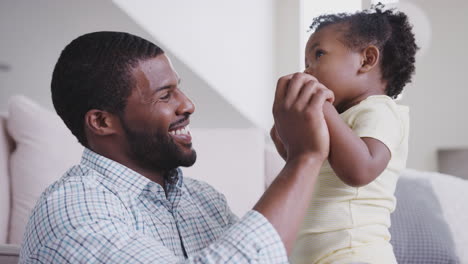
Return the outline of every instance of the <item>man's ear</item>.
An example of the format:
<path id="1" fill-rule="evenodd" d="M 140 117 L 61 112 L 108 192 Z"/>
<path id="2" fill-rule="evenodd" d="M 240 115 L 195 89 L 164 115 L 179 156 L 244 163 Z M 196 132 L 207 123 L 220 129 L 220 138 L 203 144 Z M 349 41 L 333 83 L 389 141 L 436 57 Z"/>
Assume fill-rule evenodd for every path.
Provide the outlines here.
<path id="1" fill-rule="evenodd" d="M 359 73 L 365 73 L 370 71 L 377 65 L 379 61 L 380 55 L 379 49 L 375 46 L 371 45 L 367 47 L 362 51 L 361 64 L 361 66 L 359 70 Z"/>
<path id="2" fill-rule="evenodd" d="M 88 111 L 85 115 L 85 127 L 92 133 L 96 135 L 103 136 L 109 135 L 113 134 L 117 132 L 117 125 L 118 123 L 117 116 L 106 111 L 94 109 Z"/>

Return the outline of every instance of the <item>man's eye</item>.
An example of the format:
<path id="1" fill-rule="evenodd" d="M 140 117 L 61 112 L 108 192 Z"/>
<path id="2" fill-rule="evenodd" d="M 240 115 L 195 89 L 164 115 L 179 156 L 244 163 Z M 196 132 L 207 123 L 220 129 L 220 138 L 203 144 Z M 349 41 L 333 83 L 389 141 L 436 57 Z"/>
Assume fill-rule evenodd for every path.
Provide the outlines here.
<path id="1" fill-rule="evenodd" d="M 167 93 L 163 96 L 159 98 L 162 100 L 166 100 L 170 98 L 171 94 L 170 92 Z"/>
<path id="2" fill-rule="evenodd" d="M 318 59 L 325 54 L 323 50 L 317 50 L 315 53 L 315 58 Z"/>

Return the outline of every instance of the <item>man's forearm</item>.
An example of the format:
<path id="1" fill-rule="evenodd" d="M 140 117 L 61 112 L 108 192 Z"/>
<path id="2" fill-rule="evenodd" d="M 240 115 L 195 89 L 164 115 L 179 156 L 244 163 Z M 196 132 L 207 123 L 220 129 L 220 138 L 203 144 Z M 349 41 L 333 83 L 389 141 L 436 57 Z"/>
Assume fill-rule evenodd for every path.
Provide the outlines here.
<path id="1" fill-rule="evenodd" d="M 305 215 L 306 209 L 310 202 L 318 173 L 324 160 L 313 155 L 303 155 L 287 161 L 285 166 L 255 206 L 254 209 L 265 216 L 275 228 L 282 239 L 286 249 L 289 254 Z"/>
<path id="2" fill-rule="evenodd" d="M 328 131 L 323 114 L 323 105 L 325 101 L 333 101 L 333 93 L 321 84 L 312 76 L 302 73 L 297 73 L 281 77 L 278 81 L 273 108 L 273 113 L 275 121 L 275 128 L 278 135 L 271 139 L 281 141 L 280 145 L 284 147 L 284 152 L 288 154 L 285 166 L 255 206 L 254 209 L 267 218 L 277 231 L 282 240 L 289 255 L 311 199 L 317 176 L 321 166 L 328 155 L 329 147 L 329 138 Z"/>

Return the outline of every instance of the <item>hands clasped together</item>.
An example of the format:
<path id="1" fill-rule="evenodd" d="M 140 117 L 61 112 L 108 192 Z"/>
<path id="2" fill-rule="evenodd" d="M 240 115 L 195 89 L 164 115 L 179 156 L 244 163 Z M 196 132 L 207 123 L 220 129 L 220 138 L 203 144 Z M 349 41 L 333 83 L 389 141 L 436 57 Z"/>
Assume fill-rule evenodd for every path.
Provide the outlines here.
<path id="1" fill-rule="evenodd" d="M 323 104 L 327 101 L 333 103 L 334 95 L 332 91 L 328 89 L 314 77 L 308 74 L 302 73 L 296 73 L 281 77 L 278 81 L 276 91 L 273 107 L 274 123 L 270 133 L 272 139 L 281 156 L 286 160 L 292 159 L 302 155 L 312 155 L 320 159 L 324 160 L 328 157 L 330 141 L 328 129 L 325 120 L 323 112 Z"/>

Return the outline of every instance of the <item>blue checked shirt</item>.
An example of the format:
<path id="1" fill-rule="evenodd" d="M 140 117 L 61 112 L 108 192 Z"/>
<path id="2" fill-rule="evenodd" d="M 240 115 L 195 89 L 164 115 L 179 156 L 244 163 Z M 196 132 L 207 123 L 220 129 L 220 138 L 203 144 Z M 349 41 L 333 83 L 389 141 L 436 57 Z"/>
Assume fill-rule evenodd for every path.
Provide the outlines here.
<path id="1" fill-rule="evenodd" d="M 174 181 L 167 182 L 167 195 L 160 185 L 118 163 L 85 149 L 80 165 L 74 166 L 59 180 L 45 190 L 34 209 L 26 229 L 20 256 L 20 263 L 287 263 L 286 251 L 277 232 L 267 220 L 258 212 L 251 210 L 240 220 L 230 211 L 224 196 L 205 183 L 192 179 L 183 177 L 180 169 Z"/>

